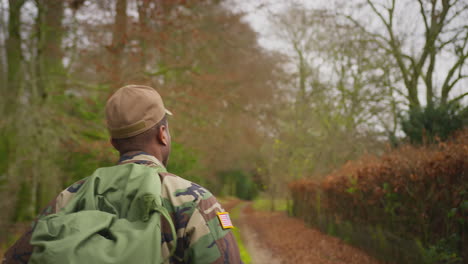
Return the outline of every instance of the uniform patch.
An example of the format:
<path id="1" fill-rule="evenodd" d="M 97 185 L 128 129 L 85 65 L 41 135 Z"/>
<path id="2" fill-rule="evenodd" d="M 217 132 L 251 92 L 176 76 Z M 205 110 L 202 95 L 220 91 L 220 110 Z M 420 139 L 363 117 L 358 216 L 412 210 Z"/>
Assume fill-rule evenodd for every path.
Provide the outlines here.
<path id="1" fill-rule="evenodd" d="M 233 224 L 232 223 L 228 212 L 217 212 L 218 219 L 220 220 L 221 225 L 223 229 L 227 229 L 234 228 Z"/>

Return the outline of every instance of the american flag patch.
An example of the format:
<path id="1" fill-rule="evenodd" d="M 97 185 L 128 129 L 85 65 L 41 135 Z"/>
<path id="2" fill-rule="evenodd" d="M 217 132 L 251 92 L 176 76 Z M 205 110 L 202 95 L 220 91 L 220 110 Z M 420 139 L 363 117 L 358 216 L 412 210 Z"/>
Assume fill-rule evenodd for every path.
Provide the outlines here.
<path id="1" fill-rule="evenodd" d="M 220 221 L 222 228 L 225 229 L 234 228 L 233 224 L 232 223 L 228 212 L 217 212 L 217 215 Z"/>

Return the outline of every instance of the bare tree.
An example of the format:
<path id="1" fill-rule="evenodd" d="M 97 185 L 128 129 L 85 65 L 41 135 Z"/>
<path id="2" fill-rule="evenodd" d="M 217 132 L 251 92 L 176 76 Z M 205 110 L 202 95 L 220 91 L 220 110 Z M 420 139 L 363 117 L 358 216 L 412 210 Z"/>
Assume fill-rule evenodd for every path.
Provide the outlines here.
<path id="1" fill-rule="evenodd" d="M 450 94 L 455 86 L 463 79 L 467 78 L 468 38 L 468 29 L 466 22 L 468 15 L 468 2 L 461 0 L 414 0 L 406 2 L 393 0 L 386 3 L 376 0 L 366 0 L 363 6 L 368 7 L 383 27 L 383 30 L 372 29 L 369 25 L 364 23 L 356 16 L 345 14 L 346 18 L 366 35 L 370 41 L 374 42 L 390 56 L 394 59 L 397 65 L 406 91 L 405 96 L 411 109 L 418 108 L 422 105 L 418 96 L 423 85 L 426 96 L 426 101 L 428 105 L 434 104 L 438 99 L 443 104 L 456 102 L 467 96 L 468 92 L 463 93 L 449 100 Z M 401 19 L 396 14 L 406 8 L 407 15 L 414 23 L 423 25 L 423 34 L 415 37 L 422 39 L 422 44 L 415 47 L 413 52 L 409 51 L 408 45 L 415 42 L 410 37 L 416 33 L 400 30 L 397 26 Z M 445 54 L 450 54 L 453 59 L 441 81 L 438 84 L 435 80 L 443 69 L 440 67 L 450 63 L 441 56 Z"/>
<path id="2" fill-rule="evenodd" d="M 339 17 L 327 10 L 309 10 L 301 6 L 292 6 L 283 14 L 277 16 L 272 20 L 279 38 L 284 42 L 286 53 L 290 58 L 287 68 L 290 74 L 283 86 L 289 93 L 290 106 L 284 108 L 279 116 L 284 121 L 279 123 L 277 139 L 273 144 L 277 148 L 274 152 L 279 162 L 274 171 L 283 170 L 282 175 L 286 175 L 292 179 L 306 175 L 310 176 L 325 173 L 364 152 L 366 148 L 372 149 L 376 133 L 375 124 L 388 123 L 382 116 L 393 116 L 386 113 L 393 98 L 391 94 L 386 93 L 388 86 L 380 76 L 391 67 L 387 61 L 372 58 L 376 45 L 365 40 L 362 34 L 348 25 L 344 26 L 338 23 Z M 392 124 L 388 124 L 388 130 L 393 130 Z"/>

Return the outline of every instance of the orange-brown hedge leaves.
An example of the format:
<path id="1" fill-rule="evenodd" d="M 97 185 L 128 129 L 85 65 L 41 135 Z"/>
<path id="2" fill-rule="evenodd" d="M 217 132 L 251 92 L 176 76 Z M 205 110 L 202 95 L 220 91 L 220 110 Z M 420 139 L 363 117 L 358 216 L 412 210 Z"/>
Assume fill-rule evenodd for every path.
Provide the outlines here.
<path id="1" fill-rule="evenodd" d="M 458 247 L 459 253 L 464 251 L 463 244 L 467 245 L 468 208 L 465 208 L 468 203 L 468 130 L 459 132 L 451 141 L 423 147 L 405 146 L 379 157 L 364 157 L 357 161 L 345 164 L 342 168 L 319 181 L 303 179 L 290 184 L 294 205 L 294 213 L 312 224 L 317 225 L 324 216 L 338 223 L 350 222 L 354 224 L 380 228 L 402 239 L 421 241 L 424 246 L 433 245 L 448 237 L 454 237 Z"/>

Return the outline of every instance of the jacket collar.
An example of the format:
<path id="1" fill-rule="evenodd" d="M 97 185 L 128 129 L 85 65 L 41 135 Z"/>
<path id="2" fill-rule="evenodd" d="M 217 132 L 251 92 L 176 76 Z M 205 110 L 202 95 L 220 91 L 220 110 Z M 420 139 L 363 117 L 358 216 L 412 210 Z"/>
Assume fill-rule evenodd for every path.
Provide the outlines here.
<path id="1" fill-rule="evenodd" d="M 145 165 L 152 167 L 161 167 L 165 168 L 165 166 L 155 157 L 145 152 L 141 151 L 132 151 L 124 154 L 120 157 L 118 164 L 122 164 L 133 163 Z"/>

